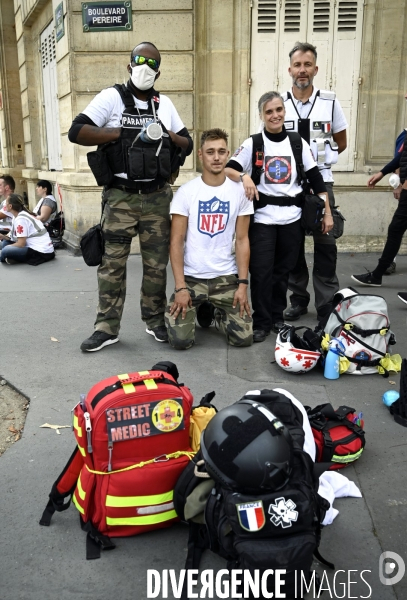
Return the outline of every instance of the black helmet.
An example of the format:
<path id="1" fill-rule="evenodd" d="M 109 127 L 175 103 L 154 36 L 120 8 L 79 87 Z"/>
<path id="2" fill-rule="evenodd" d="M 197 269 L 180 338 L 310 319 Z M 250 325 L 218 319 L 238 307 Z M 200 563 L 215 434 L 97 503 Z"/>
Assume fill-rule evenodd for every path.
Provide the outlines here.
<path id="1" fill-rule="evenodd" d="M 292 449 L 292 439 L 287 429 L 266 406 L 254 400 L 243 399 L 233 405 L 219 411 L 208 424 L 201 437 L 201 449 L 208 473 L 217 481 L 228 488 L 242 491 L 265 489 L 278 490 L 287 483 L 291 471 Z"/>

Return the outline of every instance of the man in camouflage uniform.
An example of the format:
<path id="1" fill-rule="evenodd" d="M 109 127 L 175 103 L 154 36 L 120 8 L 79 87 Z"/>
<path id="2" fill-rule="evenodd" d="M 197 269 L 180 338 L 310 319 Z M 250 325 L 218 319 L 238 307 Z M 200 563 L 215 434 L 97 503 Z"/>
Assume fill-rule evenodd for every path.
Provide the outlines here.
<path id="1" fill-rule="evenodd" d="M 80 345 L 82 351 L 94 352 L 119 341 L 118 335 L 126 293 L 126 266 L 132 238 L 138 234 L 143 267 L 143 277 L 141 287 L 141 316 L 146 325 L 146 332 L 160 342 L 169 341 L 164 322 L 166 300 L 166 270 L 169 254 L 170 221 L 169 210 L 172 194 L 169 182 L 173 182 L 173 174 L 192 150 L 192 140 L 170 99 L 153 89 L 154 81 L 159 77 L 161 56 L 157 48 L 149 42 L 143 42 L 133 49 L 128 70 L 130 78 L 125 86 L 119 85 L 102 90 L 73 122 L 69 134 L 70 141 L 86 146 L 103 146 L 107 152 L 98 154 L 107 162 L 99 166 L 99 179 L 107 173 L 112 174 L 102 193 L 102 226 L 106 250 L 98 270 L 99 301 L 94 333 Z M 144 130 L 149 123 L 153 123 L 155 135 L 160 126 L 163 132 L 161 137 L 149 137 Z"/>
<path id="2" fill-rule="evenodd" d="M 240 347 L 252 345 L 253 341 L 252 321 L 247 295 L 249 257 L 250 253 L 248 235 L 250 216 L 253 212 L 253 205 L 245 196 L 242 184 L 231 181 L 225 174 L 225 166 L 229 155 L 226 132 L 217 128 L 203 132 L 199 154 L 203 169 L 201 176 L 180 187 L 175 196 L 171 206 L 172 221 L 170 255 L 175 282 L 175 289 L 165 314 L 170 345 L 176 349 L 188 349 L 195 343 L 195 316 L 198 308 L 200 324 L 211 325 L 212 317 L 231 345 Z M 235 256 L 232 252 L 234 234 L 236 238 L 235 247 Z"/>

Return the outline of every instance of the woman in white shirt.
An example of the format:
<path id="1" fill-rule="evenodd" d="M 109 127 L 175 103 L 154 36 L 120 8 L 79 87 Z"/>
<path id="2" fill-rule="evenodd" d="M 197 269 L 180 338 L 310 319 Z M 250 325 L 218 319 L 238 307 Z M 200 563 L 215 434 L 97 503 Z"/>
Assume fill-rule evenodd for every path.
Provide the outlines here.
<path id="1" fill-rule="evenodd" d="M 27 262 L 33 265 L 37 265 L 50 260 L 55 257 L 54 249 L 49 235 L 42 222 L 36 219 L 34 214 L 30 212 L 24 204 L 22 198 L 16 194 L 12 194 L 7 198 L 6 207 L 7 213 L 13 217 L 12 229 L 9 237 L 7 236 L 1 236 L 2 242 L 0 262 L 8 264 L 22 263 Z"/>
<path id="2" fill-rule="evenodd" d="M 234 181 L 242 181 L 247 197 L 254 202 L 254 218 L 249 233 L 251 257 L 250 255 L 251 298 L 254 311 L 253 316 L 254 342 L 263 342 L 272 330 L 277 334 L 283 325 L 283 312 L 287 306 L 286 297 L 289 274 L 296 264 L 304 234 L 300 224 L 303 200 L 303 190 L 289 136 L 284 126 L 285 110 L 283 99 L 278 92 L 267 92 L 259 99 L 259 114 L 264 123 L 264 129 L 260 135 L 262 147 L 258 149 L 256 136 L 254 141 L 251 135 L 236 151 L 227 165 L 226 173 Z M 322 223 L 322 233 L 327 233 L 333 226 L 325 185 L 306 141 L 302 140 L 302 161 L 306 175 L 314 192 L 324 198 L 326 210 Z M 252 175 L 257 182 L 253 182 Z"/>
<path id="3" fill-rule="evenodd" d="M 54 218 L 57 212 L 57 203 L 54 196 L 52 194 L 52 184 L 47 180 L 41 180 L 37 182 L 36 190 L 36 194 L 40 199 L 33 211 L 36 218 L 46 225 Z"/>

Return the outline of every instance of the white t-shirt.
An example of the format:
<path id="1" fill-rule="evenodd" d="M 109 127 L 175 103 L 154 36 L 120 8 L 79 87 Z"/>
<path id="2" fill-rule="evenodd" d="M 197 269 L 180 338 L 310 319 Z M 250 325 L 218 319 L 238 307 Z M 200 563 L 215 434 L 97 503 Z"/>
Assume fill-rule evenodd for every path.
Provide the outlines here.
<path id="1" fill-rule="evenodd" d="M 116 89 L 111 87 L 103 90 L 98 94 L 94 98 L 82 113 L 89 117 L 98 127 L 116 128 L 122 126 L 122 115 L 125 110 L 125 106 L 120 95 Z M 176 133 L 185 127 L 172 101 L 166 96 L 160 93 L 159 98 L 159 107 L 157 112 L 157 116 L 164 125 L 166 129 Z M 133 96 L 136 107 L 143 111 L 148 111 L 151 103 L 142 101 Z M 117 173 L 116 176 L 127 179 L 126 173 Z"/>
<path id="2" fill-rule="evenodd" d="M 42 253 L 50 253 L 54 252 L 54 248 L 48 232 L 46 231 L 43 223 L 24 211 L 22 211 L 14 218 L 11 239 L 16 242 L 21 237 L 25 237 L 27 247 Z M 40 236 L 30 237 L 44 230 L 46 233 Z"/>
<path id="3" fill-rule="evenodd" d="M 45 224 L 49 224 L 51 220 L 55 217 L 57 210 L 57 203 L 53 195 L 51 194 L 43 198 L 42 197 L 33 210 L 33 211 L 37 216 L 40 212 L 41 206 L 44 204 L 52 209 L 52 211 L 48 219 L 45 223 Z"/>
<path id="4" fill-rule="evenodd" d="M 303 190 L 297 183 L 297 171 L 296 164 L 288 135 L 282 142 L 273 142 L 262 132 L 264 145 L 264 171 L 261 175 L 259 184 L 257 188 L 259 192 L 271 196 L 282 197 L 286 196 L 294 197 Z M 285 207 L 272 205 L 268 205 L 255 211 L 254 222 L 272 225 L 283 225 L 291 223 L 301 218 L 301 208 L 294 206 Z M 246 173 L 251 175 L 252 167 L 253 141 L 251 137 L 244 141 L 232 156 L 232 160 L 238 162 Z M 309 145 L 303 139 L 303 148 L 302 155 L 304 170 L 307 171 L 317 166 L 313 158 Z"/>
<path id="5" fill-rule="evenodd" d="M 215 187 L 205 184 L 200 176 L 180 187 L 176 193 L 171 203 L 170 214 L 176 214 L 188 217 L 188 223 L 184 253 L 184 274 L 201 279 L 210 279 L 226 275 L 237 274 L 238 270 L 232 250 L 232 245 L 238 216 L 249 215 L 253 213 L 253 204 L 245 197 L 243 185 L 232 181 L 227 177 L 222 185 Z"/>
<path id="6" fill-rule="evenodd" d="M 13 219 L 13 214 L 5 210 L 6 204 L 6 199 L 5 199 L 1 202 L 0 207 L 0 212 L 8 216 L 4 219 L 0 219 L 0 229 L 7 230 L 11 231 Z"/>

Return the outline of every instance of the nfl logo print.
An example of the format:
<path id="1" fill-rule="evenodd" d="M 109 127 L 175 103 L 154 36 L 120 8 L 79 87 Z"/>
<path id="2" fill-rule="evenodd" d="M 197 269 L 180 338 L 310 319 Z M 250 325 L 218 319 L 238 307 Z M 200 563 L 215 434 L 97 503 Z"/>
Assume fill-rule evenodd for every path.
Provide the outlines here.
<path id="1" fill-rule="evenodd" d="M 245 503 L 236 505 L 237 512 L 240 525 L 244 530 L 253 532 L 262 529 L 265 524 L 265 516 L 262 501 L 257 501 L 255 502 Z"/>
<path id="2" fill-rule="evenodd" d="M 198 222 L 198 231 L 203 234 L 213 237 L 224 232 L 229 219 L 229 202 L 224 202 L 215 197 L 210 200 L 208 201 L 199 201 Z"/>

